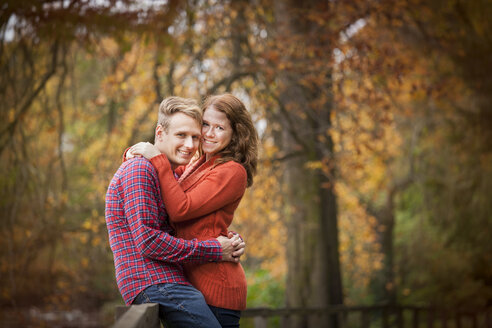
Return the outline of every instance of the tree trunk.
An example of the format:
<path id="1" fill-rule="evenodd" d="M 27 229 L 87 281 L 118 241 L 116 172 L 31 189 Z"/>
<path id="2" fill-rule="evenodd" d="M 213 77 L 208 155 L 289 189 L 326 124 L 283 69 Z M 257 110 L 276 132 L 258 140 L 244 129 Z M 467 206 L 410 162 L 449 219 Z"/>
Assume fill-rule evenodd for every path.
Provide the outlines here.
<path id="1" fill-rule="evenodd" d="M 395 210 L 394 199 L 397 188 L 392 188 L 388 191 L 388 195 L 385 203 L 383 207 L 376 210 L 371 204 L 368 209 L 370 214 L 374 216 L 378 221 L 377 238 L 378 242 L 381 246 L 381 253 L 383 256 L 382 267 L 378 274 L 372 279 L 371 287 L 376 303 L 384 303 L 394 305 L 396 305 L 397 298 L 395 277 L 394 256 L 394 246 Z"/>
<path id="2" fill-rule="evenodd" d="M 306 86 L 299 82 L 311 74 L 302 68 L 297 70 L 282 70 L 278 75 L 278 99 L 281 110 L 279 118 L 283 128 L 281 136 L 277 142 L 280 150 L 285 154 L 298 154 L 287 161 L 284 178 L 286 183 L 286 217 L 288 236 L 287 254 L 288 266 L 286 301 L 288 307 L 323 307 L 333 304 L 343 304 L 343 299 L 339 257 L 336 198 L 334 191 L 333 143 L 330 136 L 324 133 L 331 126 L 330 117 L 332 105 L 331 69 L 323 80 L 328 82 Z M 312 8 L 313 2 L 276 1 L 275 10 L 278 38 L 285 39 L 307 35 L 313 35 L 317 26 L 298 14 Z M 289 323 L 291 327 L 339 327 L 336 318 L 318 317 L 295 318 Z M 308 54 L 285 52 L 282 60 L 293 62 L 309 62 Z M 307 168 L 306 163 L 329 163 L 330 169 L 326 170 Z M 308 41 L 306 45 L 319 46 Z M 319 99 L 328 99 L 320 103 Z"/>
<path id="3" fill-rule="evenodd" d="M 394 227 L 395 223 L 393 210 L 386 206 L 377 217 L 379 223 L 378 240 L 381 246 L 381 252 L 383 255 L 383 265 L 379 275 L 374 282 L 374 293 L 377 303 L 385 303 L 395 305 L 396 303 L 396 291 L 394 267 Z"/>

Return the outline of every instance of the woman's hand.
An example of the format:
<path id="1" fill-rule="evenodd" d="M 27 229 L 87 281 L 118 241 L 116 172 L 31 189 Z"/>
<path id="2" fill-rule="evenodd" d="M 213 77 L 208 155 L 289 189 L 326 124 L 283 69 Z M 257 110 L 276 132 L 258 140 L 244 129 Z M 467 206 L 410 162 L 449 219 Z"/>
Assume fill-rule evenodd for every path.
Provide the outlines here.
<path id="1" fill-rule="evenodd" d="M 132 148 L 133 146 L 129 148 L 128 149 L 125 154 L 125 160 L 128 160 L 133 158 L 136 157 L 132 152 L 133 149 Z"/>
<path id="2" fill-rule="evenodd" d="M 131 147 L 128 151 L 126 155 L 127 160 L 136 156 L 142 156 L 149 160 L 154 157 L 160 155 L 161 153 L 157 148 L 156 146 L 151 143 L 147 142 L 140 142 Z"/>

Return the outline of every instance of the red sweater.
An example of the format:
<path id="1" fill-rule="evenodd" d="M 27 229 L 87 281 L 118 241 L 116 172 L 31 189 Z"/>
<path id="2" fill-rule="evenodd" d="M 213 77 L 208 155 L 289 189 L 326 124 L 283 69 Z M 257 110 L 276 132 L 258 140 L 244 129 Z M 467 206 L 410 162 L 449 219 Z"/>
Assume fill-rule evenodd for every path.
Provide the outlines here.
<path id="1" fill-rule="evenodd" d="M 163 154 L 150 159 L 158 173 L 162 198 L 165 204 L 170 220 L 175 226 L 177 237 L 190 240 L 196 238 L 200 241 L 215 238 L 220 235 L 227 236 L 228 228 L 232 221 L 234 212 L 238 205 L 247 187 L 247 174 L 243 166 L 238 163 L 231 161 L 212 167 L 216 158 L 205 161 L 205 155 L 188 166 L 178 182 L 175 178 L 168 160 Z M 218 307 L 236 310 L 244 310 L 246 306 L 246 298 L 247 288 L 244 270 L 240 264 L 229 262 L 213 262 L 215 263 L 185 265 L 185 272 L 188 279 L 205 297 L 207 304 Z"/>

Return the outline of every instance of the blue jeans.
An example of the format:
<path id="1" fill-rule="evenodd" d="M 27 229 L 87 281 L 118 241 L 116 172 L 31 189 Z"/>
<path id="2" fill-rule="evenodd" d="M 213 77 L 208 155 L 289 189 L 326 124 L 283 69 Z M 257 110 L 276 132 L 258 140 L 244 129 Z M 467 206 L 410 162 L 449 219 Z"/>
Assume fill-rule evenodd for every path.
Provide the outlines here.
<path id="1" fill-rule="evenodd" d="M 159 303 L 159 316 L 166 328 L 179 328 L 200 327 L 207 328 L 212 327 L 219 328 L 221 327 L 216 318 L 207 305 L 203 296 L 195 287 L 172 283 L 166 283 L 164 284 L 159 284 L 148 287 L 140 293 L 139 293 L 132 304 L 155 303 Z"/>
<path id="2" fill-rule="evenodd" d="M 212 306 L 208 305 L 219 322 L 222 328 L 239 328 L 240 326 L 239 324 L 241 312 L 239 311 L 222 308 Z"/>

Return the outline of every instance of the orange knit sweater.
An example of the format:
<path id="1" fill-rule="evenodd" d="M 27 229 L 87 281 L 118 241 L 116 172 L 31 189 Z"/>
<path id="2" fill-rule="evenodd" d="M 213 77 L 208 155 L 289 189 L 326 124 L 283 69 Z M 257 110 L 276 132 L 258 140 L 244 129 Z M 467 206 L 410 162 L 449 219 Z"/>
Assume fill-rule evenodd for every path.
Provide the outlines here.
<path id="1" fill-rule="evenodd" d="M 231 161 L 213 167 L 215 157 L 206 162 L 204 155 L 187 167 L 178 182 L 175 178 L 167 159 L 163 154 L 150 159 L 158 173 L 162 197 L 171 222 L 175 226 L 177 238 L 205 240 L 215 238 L 220 235 L 227 236 L 228 228 L 232 221 L 234 212 L 238 205 L 247 187 L 247 174 L 243 166 L 238 163 Z M 188 264 L 184 265 L 185 272 L 189 280 L 204 296 L 208 305 L 235 310 L 244 310 L 246 306 L 246 297 L 247 289 L 244 271 L 240 264 L 229 262 L 217 262 L 204 264 Z"/>

